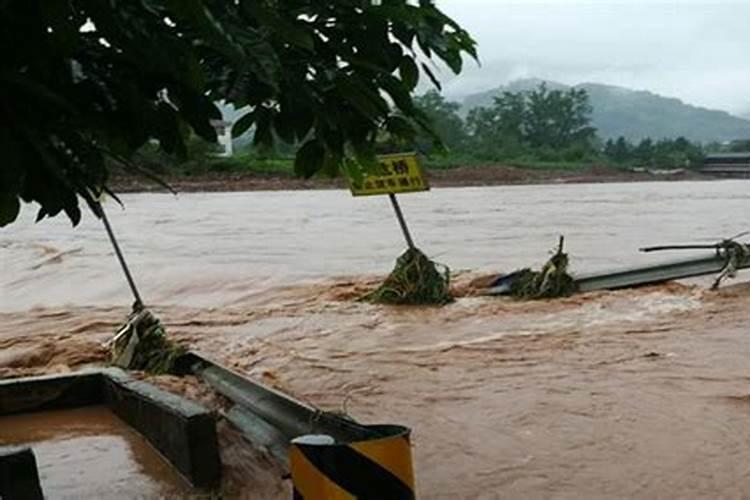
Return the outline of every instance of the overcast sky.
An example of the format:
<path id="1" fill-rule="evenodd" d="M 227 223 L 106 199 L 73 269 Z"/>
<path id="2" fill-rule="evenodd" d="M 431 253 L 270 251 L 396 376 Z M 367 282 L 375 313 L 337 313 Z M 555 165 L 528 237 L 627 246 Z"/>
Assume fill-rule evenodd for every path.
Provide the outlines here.
<path id="1" fill-rule="evenodd" d="M 677 97 L 693 104 L 735 112 L 750 112 L 750 1 L 684 1 L 632 0 L 627 2 L 571 0 L 438 0 L 438 5 L 473 34 L 478 43 L 482 67 L 469 63 L 465 74 L 449 81 L 448 72 L 444 72 L 446 94 L 457 97 L 471 92 L 488 89 L 517 78 L 539 77 L 571 84 L 586 82 L 606 83 L 653 91 L 663 95 Z"/>

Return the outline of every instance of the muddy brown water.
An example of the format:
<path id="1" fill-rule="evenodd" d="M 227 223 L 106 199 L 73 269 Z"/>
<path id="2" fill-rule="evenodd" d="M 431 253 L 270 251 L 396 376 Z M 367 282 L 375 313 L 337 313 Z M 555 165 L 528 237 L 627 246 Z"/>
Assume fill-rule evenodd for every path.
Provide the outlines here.
<path id="1" fill-rule="evenodd" d="M 406 424 L 413 428 L 418 489 L 422 498 L 740 498 L 750 490 L 750 343 L 746 342 L 750 287 L 740 279 L 717 295 L 706 291 L 707 280 L 626 291 L 593 293 L 553 302 L 526 303 L 467 296 L 442 309 L 381 307 L 351 301 L 391 267 L 403 244 L 386 198 L 352 199 L 345 192 L 327 191 L 125 196 L 126 212 L 110 206 L 111 217 L 144 295 L 177 339 L 250 375 L 325 408 L 346 411 L 364 422 Z M 574 271 L 585 272 L 687 256 L 638 254 L 637 247 L 661 243 L 710 242 L 748 230 L 747 181 L 435 189 L 432 193 L 400 197 L 419 247 L 459 272 L 456 281 L 460 287 L 481 273 L 541 264 L 560 234 L 565 234 Z M 61 371 L 104 359 L 99 345 L 120 323 L 131 300 L 102 229 L 90 219 L 73 232 L 63 219 L 32 224 L 33 213 L 25 210 L 22 222 L 0 232 L 0 375 Z M 286 498 L 281 480 L 269 473 L 273 488 L 261 495 L 243 491 L 247 498 Z"/>
<path id="2" fill-rule="evenodd" d="M 136 498 L 182 498 L 193 493 L 189 485 L 142 436 L 128 426 L 103 406 L 93 406 L 74 409 L 0 417 L 0 445 L 20 445 L 29 446 L 34 450 L 45 499 L 101 498 L 119 499 Z"/>

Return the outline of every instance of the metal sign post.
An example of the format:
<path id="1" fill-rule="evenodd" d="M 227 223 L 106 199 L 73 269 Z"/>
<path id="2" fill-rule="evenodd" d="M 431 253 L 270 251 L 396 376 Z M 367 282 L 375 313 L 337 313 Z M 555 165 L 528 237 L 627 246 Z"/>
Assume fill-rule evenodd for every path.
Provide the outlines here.
<path id="1" fill-rule="evenodd" d="M 424 174 L 414 153 L 377 156 L 378 168 L 375 172 L 367 173 L 360 182 L 350 181 L 350 186 L 353 196 L 367 196 L 387 194 L 392 205 L 401 229 L 409 249 L 416 248 L 396 196 L 397 193 L 403 193 L 427 191 L 430 189 Z"/>
<path id="2" fill-rule="evenodd" d="M 389 197 L 399 223 L 408 246 L 408 248 L 413 249 L 415 248 L 415 246 L 411 236 L 399 204 L 395 194 L 389 192 Z"/>

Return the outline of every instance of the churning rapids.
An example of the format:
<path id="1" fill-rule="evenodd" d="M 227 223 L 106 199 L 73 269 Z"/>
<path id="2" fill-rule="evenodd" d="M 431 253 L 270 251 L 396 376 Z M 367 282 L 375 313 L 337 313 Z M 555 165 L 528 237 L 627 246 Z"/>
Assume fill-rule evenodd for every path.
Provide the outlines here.
<path id="1" fill-rule="evenodd" d="M 413 427 L 419 497 L 445 499 L 470 498 L 741 497 L 750 491 L 750 313 L 750 286 L 737 279 L 718 294 L 706 291 L 709 280 L 624 291 L 594 293 L 552 302 L 523 303 L 467 295 L 443 309 L 378 307 L 353 300 L 390 269 L 404 245 L 386 198 L 353 199 L 344 191 L 124 195 L 125 212 L 110 202 L 109 214 L 144 297 L 177 340 L 257 378 L 329 410 L 345 410 L 363 422 L 404 424 Z M 748 230 L 749 200 L 747 181 L 531 186 L 449 189 L 400 197 L 419 248 L 455 270 L 458 289 L 480 274 L 541 265 L 562 233 L 576 273 L 687 256 L 680 254 L 640 255 L 638 247 L 666 243 L 712 242 Z M 0 376 L 63 371 L 106 358 L 100 345 L 123 320 L 132 300 L 101 225 L 88 216 L 75 231 L 63 218 L 33 224 L 34 211 L 28 206 L 18 222 L 0 232 Z M 286 498 L 284 487 L 268 486 L 266 495 Z"/>

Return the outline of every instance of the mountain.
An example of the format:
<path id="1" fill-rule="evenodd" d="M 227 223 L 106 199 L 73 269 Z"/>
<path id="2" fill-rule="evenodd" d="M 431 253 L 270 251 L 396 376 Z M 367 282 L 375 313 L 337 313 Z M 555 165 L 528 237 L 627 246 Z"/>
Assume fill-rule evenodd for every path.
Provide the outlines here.
<path id="1" fill-rule="evenodd" d="M 737 117 L 723 111 L 712 110 L 687 104 L 678 99 L 665 97 L 646 91 L 638 91 L 622 87 L 592 83 L 584 83 L 574 87 L 584 89 L 588 92 L 593 110 L 592 121 L 602 139 L 624 136 L 634 142 L 650 136 L 654 139 L 684 137 L 692 141 L 707 142 L 722 142 L 737 139 L 750 138 L 750 120 Z M 478 106 L 489 106 L 492 102 L 492 98 L 504 91 L 527 91 L 538 87 L 543 81 L 538 79 L 517 80 L 493 90 L 471 95 L 464 99 L 463 106 L 465 111 Z M 548 88 L 565 90 L 570 87 L 560 83 L 547 81 Z"/>

